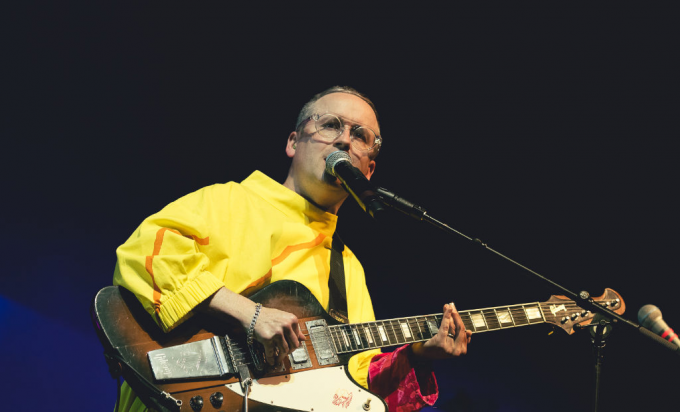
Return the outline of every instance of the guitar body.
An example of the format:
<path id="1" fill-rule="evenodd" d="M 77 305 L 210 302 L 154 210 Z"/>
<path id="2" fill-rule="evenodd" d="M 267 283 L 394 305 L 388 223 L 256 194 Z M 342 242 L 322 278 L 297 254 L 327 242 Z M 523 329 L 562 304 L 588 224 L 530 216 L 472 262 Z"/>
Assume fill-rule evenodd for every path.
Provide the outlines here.
<path id="1" fill-rule="evenodd" d="M 239 377 L 236 373 L 217 379 L 202 379 L 160 380 L 154 377 L 149 352 L 226 335 L 243 342 L 243 328 L 239 325 L 222 324 L 207 315 L 197 314 L 169 333 L 163 333 L 133 294 L 122 287 L 111 286 L 100 290 L 93 303 L 91 313 L 99 338 L 109 356 L 110 366 L 119 367 L 124 378 L 148 407 L 163 411 L 193 411 L 199 396 L 202 401 L 201 411 L 243 411 L 244 396 Z M 253 381 L 249 394 L 248 411 L 326 411 L 333 410 L 364 411 L 364 404 L 369 401 L 370 411 L 386 411 L 387 407 L 382 399 L 364 389 L 351 378 L 346 367 L 352 353 L 337 354 L 337 361 L 330 364 L 317 358 L 305 325 L 310 321 L 325 321 L 329 326 L 339 323 L 330 317 L 307 288 L 295 281 L 281 281 L 268 285 L 249 298 L 266 306 L 295 314 L 300 321 L 300 325 L 308 339 L 306 343 L 309 363 L 293 369 L 291 356 L 286 357 L 282 370 L 257 370 L 250 365 Z M 195 363 L 187 362 L 184 368 L 189 370 L 205 360 L 188 358 Z M 163 391 L 170 396 L 158 396 Z M 221 397 L 222 403 L 212 401 Z"/>

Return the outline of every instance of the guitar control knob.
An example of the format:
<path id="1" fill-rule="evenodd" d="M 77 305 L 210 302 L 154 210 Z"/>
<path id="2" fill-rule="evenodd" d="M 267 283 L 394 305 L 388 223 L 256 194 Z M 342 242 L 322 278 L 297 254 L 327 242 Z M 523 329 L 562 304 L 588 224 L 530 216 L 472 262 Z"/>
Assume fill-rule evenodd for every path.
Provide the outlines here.
<path id="1" fill-rule="evenodd" d="M 216 392 L 210 395 L 210 403 L 211 403 L 213 407 L 217 408 L 217 409 L 221 407 L 224 400 L 224 395 L 220 392 Z"/>
<path id="2" fill-rule="evenodd" d="M 204 402 L 203 403 L 203 398 L 199 395 L 198 395 L 191 398 L 190 403 L 191 408 L 195 411 L 199 411 L 202 409 Z"/>
<path id="3" fill-rule="evenodd" d="M 369 411 L 370 409 L 370 404 L 371 400 L 369 397 L 364 404 L 362 406 L 365 411 Z"/>

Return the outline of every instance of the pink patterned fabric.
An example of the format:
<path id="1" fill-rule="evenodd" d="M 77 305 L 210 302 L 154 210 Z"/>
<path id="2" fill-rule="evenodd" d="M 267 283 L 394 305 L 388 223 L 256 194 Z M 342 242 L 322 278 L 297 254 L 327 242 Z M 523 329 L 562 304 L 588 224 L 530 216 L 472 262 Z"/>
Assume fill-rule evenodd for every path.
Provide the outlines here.
<path id="1" fill-rule="evenodd" d="M 391 412 L 404 412 L 417 411 L 429 405 L 433 405 L 438 397 L 438 387 L 435 376 L 429 363 L 415 366 L 411 360 L 409 345 L 404 345 L 393 352 L 376 355 L 369 366 L 369 390 L 384 398 Z"/>

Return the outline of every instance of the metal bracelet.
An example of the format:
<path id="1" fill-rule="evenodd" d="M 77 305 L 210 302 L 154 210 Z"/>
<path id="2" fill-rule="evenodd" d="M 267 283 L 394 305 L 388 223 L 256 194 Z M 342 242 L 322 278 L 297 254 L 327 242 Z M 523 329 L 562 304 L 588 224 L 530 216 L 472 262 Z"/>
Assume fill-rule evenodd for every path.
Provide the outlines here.
<path id="1" fill-rule="evenodd" d="M 247 341 L 248 345 L 252 345 L 253 341 L 254 328 L 261 309 L 262 308 L 262 304 L 261 303 L 257 303 L 256 305 L 255 312 L 248 330 L 247 333 Z"/>

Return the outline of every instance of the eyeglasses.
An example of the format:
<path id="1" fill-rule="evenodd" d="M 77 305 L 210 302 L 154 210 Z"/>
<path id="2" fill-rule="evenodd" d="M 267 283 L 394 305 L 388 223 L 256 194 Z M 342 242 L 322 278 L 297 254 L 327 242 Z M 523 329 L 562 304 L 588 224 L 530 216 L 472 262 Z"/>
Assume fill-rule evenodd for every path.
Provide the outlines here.
<path id="1" fill-rule="evenodd" d="M 345 124 L 340 116 L 330 113 L 323 114 L 315 114 L 303 120 L 295 129 L 298 130 L 311 120 L 314 120 L 316 131 L 323 142 L 331 143 L 345 131 Z M 365 126 L 357 125 L 350 126 L 350 139 L 352 146 L 361 151 L 368 152 L 381 146 L 382 140 L 373 130 Z"/>

